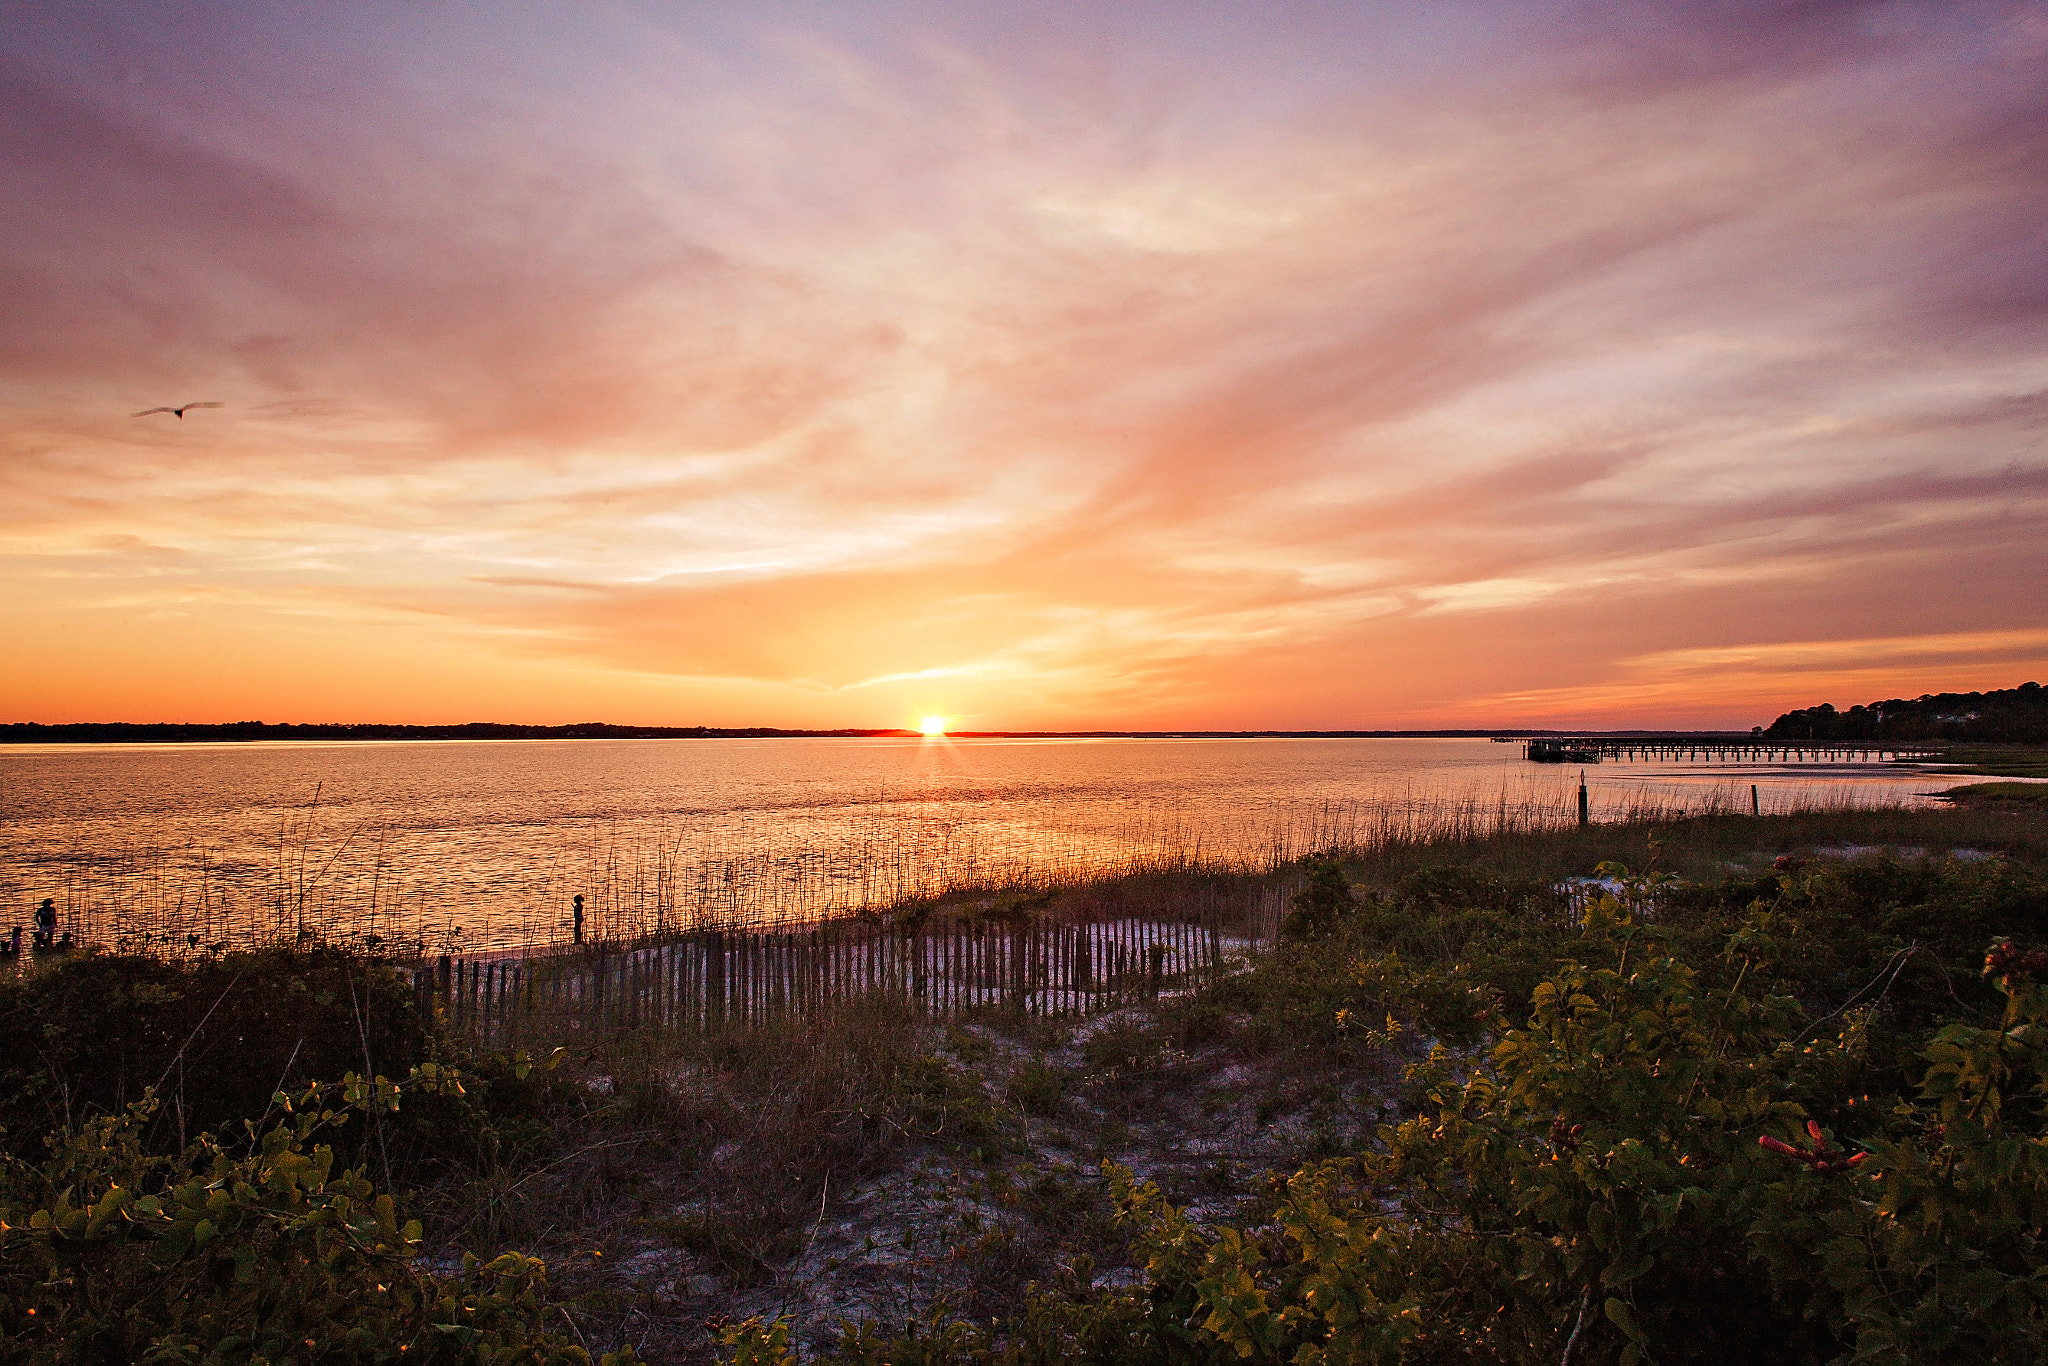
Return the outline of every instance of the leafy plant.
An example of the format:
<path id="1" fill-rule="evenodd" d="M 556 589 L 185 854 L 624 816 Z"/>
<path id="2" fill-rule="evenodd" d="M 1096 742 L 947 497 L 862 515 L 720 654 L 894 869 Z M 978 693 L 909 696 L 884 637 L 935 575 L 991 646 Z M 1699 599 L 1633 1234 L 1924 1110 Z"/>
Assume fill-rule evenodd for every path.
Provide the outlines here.
<path id="1" fill-rule="evenodd" d="M 1071 1355 L 1102 1362 L 1457 1362 L 2028 1361 L 2048 1360 L 2048 1264 L 2040 1244 L 2048 1207 L 2048 988 L 2048 953 L 1994 945 L 1984 976 L 2005 1007 L 1997 1021 L 1952 1020 L 1922 1037 L 1914 1099 L 1855 1091 L 1880 1073 L 1868 1056 L 1878 1004 L 1865 992 L 1814 1018 L 1788 988 L 1815 981 L 1814 954 L 1800 952 L 1818 921 L 1838 935 L 1837 956 L 1864 965 L 1882 951 L 1887 929 L 1836 926 L 1830 891 L 1790 876 L 1714 922 L 1645 923 L 1637 912 L 1671 906 L 1669 885 L 1609 866 L 1616 890 L 1591 897 L 1562 957 L 1529 991 L 1527 1013 L 1515 1022 L 1466 985 L 1490 1044 L 1479 1054 L 1440 1042 L 1408 1070 L 1421 1109 L 1353 1157 L 1309 1164 L 1274 1187 L 1263 1219 L 1246 1227 L 1200 1225 L 1129 1171 L 1109 1168 L 1112 1199 L 1143 1281 L 1122 1289 L 1069 1281 L 1033 1290 L 1021 1318 L 985 1329 L 937 1323 L 910 1342 L 861 1328 L 840 1343 L 847 1361 L 1033 1361 L 1032 1337 L 1057 1336 Z M 1417 972 L 1390 951 L 1360 968 L 1377 997 L 1406 1009 L 1447 989 L 1437 963 Z"/>
<path id="2" fill-rule="evenodd" d="M 1800 1153 L 1810 1173 L 1775 1184 L 1752 1238 L 1784 1284 L 1807 1293 L 1811 1310 L 1853 1342 L 1856 1361 L 1903 1363 L 1940 1360 L 2018 1362 L 2048 1359 L 2048 1268 L 2042 1257 L 2043 1226 L 2048 1226 L 2048 1129 L 2042 1101 L 2048 1089 L 2048 990 L 2036 979 L 2048 972 L 2048 953 L 1999 942 L 1986 955 L 1984 974 L 2004 997 L 2006 1007 L 1995 1027 L 1956 1023 L 1938 1030 L 1921 1054 L 1926 1064 L 1917 1098 L 1896 1105 L 1888 1135 L 1872 1142 L 1867 1161 L 1833 1164 Z"/>
<path id="3" fill-rule="evenodd" d="M 356 1076 L 273 1097 L 278 1123 L 246 1122 L 246 1143 L 230 1144 L 204 1134 L 176 1159 L 151 1155 L 142 1139 L 159 1102 L 149 1093 L 126 1110 L 59 1136 L 41 1165 L 10 1157 L 0 1167 L 0 1359 L 27 1362 L 419 1361 L 589 1363 L 586 1349 L 547 1327 L 546 1272 L 539 1260 L 511 1251 L 484 1262 L 467 1255 L 459 1274 L 437 1275 L 418 1265 L 421 1231 L 360 1169 L 336 1171 L 334 1147 L 320 1141 L 354 1114 L 398 1110 L 403 1095 L 459 1095 L 462 1080 L 454 1070 L 424 1063 L 401 1082 Z M 628 1362 L 629 1351 L 604 1360 Z"/>
<path id="4" fill-rule="evenodd" d="M 1305 883 L 1290 899 L 1291 910 L 1281 924 L 1281 936 L 1290 939 L 1311 939 L 1327 933 L 1354 904 L 1353 894 L 1340 862 L 1334 857 L 1312 856 L 1303 861 Z"/>

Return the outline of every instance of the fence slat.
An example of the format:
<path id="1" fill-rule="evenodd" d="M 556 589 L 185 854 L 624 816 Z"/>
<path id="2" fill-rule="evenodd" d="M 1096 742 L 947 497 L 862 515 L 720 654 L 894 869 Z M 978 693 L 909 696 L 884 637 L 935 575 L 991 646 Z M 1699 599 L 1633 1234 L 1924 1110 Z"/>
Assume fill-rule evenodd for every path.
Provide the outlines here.
<path id="1" fill-rule="evenodd" d="M 489 1038 L 516 1033 L 530 1021 L 584 1033 L 615 1028 L 702 1028 L 807 1015 L 861 995 L 884 994 L 931 1018 L 954 1018 L 992 1007 L 1045 1018 L 1081 1015 L 1212 984 L 1225 974 L 1228 945 L 1245 942 L 1225 935 L 1213 899 L 1202 898 L 1185 917 L 1150 919 L 1128 916 L 1067 922 L 957 922 L 915 933 L 875 922 L 835 922 L 803 929 L 695 930 L 634 947 L 598 943 L 574 956 L 542 961 L 471 960 L 450 955 L 410 969 L 416 1004 L 426 1016 L 438 1011 L 449 1026 Z M 1250 940 L 1257 941 L 1271 910 L 1267 896 L 1254 909 Z"/>

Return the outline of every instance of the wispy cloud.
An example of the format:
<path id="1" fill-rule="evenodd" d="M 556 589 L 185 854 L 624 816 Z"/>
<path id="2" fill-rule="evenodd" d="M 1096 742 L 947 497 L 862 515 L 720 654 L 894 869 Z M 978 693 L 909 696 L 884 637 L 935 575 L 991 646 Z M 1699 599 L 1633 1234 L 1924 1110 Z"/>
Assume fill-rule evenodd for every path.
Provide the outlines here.
<path id="1" fill-rule="evenodd" d="M 2043 673 L 2048 529 L 2048 29 L 2034 4 L 1498 6 L 1447 20 L 1395 6 L 1192 12 L 1171 34 L 1117 9 L 789 6 L 713 15 L 618 6 L 572 24 L 546 8 L 424 14 L 263 10 L 175 25 L 146 5 L 109 16 L 37 15 L 0 55 L 0 508 L 1 621 L 40 666 L 0 685 L 10 715 L 270 714 L 577 717 L 858 724 L 942 709 L 999 724 L 1348 725 L 1571 718 L 1734 724 L 1896 675 Z M 268 665 L 261 684 L 206 684 L 224 640 Z M 230 405 L 180 421 L 126 413 L 192 397 Z M 1883 642 L 1997 638 L 2008 646 L 1901 654 Z M 402 679 L 353 667 L 403 643 Z M 184 612 L 185 640 L 137 624 Z"/>

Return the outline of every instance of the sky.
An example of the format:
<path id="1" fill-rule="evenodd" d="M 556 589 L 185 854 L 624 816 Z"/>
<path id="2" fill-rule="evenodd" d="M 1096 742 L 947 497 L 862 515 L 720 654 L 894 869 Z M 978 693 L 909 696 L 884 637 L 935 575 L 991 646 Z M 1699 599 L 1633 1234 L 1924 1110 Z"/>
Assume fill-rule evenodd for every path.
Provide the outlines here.
<path id="1" fill-rule="evenodd" d="M 934 713 L 963 729 L 1752 726 L 1794 706 L 2018 685 L 2048 668 L 2048 3 L 1284 3 L 51 5 L 0 3 L 0 720 L 589 721 L 669 725 L 902 726 Z"/>

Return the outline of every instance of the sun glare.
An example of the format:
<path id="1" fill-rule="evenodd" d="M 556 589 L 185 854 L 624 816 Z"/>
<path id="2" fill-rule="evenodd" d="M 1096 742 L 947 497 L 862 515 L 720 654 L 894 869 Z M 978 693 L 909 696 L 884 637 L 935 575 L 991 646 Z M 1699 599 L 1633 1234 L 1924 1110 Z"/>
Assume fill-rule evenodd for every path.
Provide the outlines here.
<path id="1" fill-rule="evenodd" d="M 945 718 L 941 716 L 926 716 L 921 723 L 921 732 L 927 736 L 943 736 L 946 731 L 946 725 Z"/>

